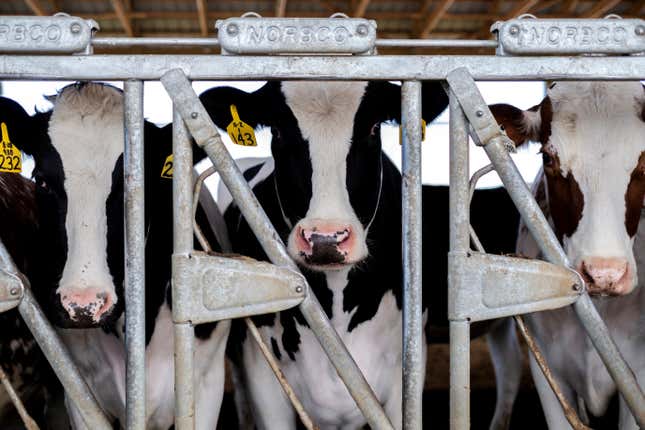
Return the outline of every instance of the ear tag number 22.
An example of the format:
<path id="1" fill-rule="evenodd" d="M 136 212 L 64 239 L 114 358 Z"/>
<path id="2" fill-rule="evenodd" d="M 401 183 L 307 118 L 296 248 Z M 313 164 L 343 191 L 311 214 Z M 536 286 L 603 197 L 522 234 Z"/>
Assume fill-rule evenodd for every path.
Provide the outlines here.
<path id="1" fill-rule="evenodd" d="M 20 150 L 11 143 L 6 125 L 3 121 L 0 125 L 2 139 L 0 143 L 0 172 L 19 173 L 22 171 L 21 156 Z"/>
<path id="2" fill-rule="evenodd" d="M 241 120 L 235 105 L 230 105 L 230 109 L 233 120 L 227 127 L 227 132 L 234 144 L 242 146 L 258 146 L 253 128 Z"/>
<path id="3" fill-rule="evenodd" d="M 172 179 L 173 177 L 173 154 L 171 153 L 165 160 L 160 176 L 162 178 Z"/>

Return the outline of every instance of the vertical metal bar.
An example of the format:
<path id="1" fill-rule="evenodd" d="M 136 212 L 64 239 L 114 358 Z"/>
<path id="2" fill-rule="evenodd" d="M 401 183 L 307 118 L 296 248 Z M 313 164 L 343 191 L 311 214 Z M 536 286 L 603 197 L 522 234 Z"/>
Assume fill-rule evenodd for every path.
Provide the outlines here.
<path id="1" fill-rule="evenodd" d="M 127 353 L 126 370 L 126 428 L 136 430 L 142 430 L 146 428 L 145 349 L 145 244 L 144 191 L 144 157 L 143 82 L 139 80 L 129 80 L 124 83 L 125 109 L 124 189 L 125 193 L 125 235 L 126 241 L 125 264 L 126 346 Z"/>
<path id="2" fill-rule="evenodd" d="M 570 263 L 567 257 L 527 186 L 509 155 L 504 143 L 501 139 L 492 139 L 484 148 L 526 224 L 548 261 L 569 267 Z M 588 295 L 586 290 L 573 305 L 575 311 L 583 326 L 611 376 L 640 426 L 645 428 L 645 397 L 637 382 L 634 374 L 625 361 L 609 333 L 607 328 Z"/>
<path id="3" fill-rule="evenodd" d="M 279 235 L 272 225 L 239 169 L 227 150 L 218 132 L 182 70 L 175 69 L 166 73 L 161 79 L 163 84 L 198 145 L 202 147 L 213 163 L 248 223 L 270 260 L 275 264 L 299 271 L 297 266 L 290 257 Z M 392 429 L 391 425 L 374 393 L 329 321 L 315 296 L 310 291 L 300 306 L 300 310 L 341 378 L 371 427 L 375 429 Z"/>
<path id="4" fill-rule="evenodd" d="M 466 254 L 469 248 L 469 147 L 466 118 L 455 95 L 450 90 L 449 94 L 450 100 L 450 188 L 449 192 L 450 232 L 450 254 Z M 450 430 L 467 430 L 470 425 L 470 347 L 469 322 L 465 320 L 450 320 Z M 449 301 L 451 302 L 455 287 L 453 278 L 449 275 Z M 449 268 L 449 274 L 460 268 Z"/>
<path id="5" fill-rule="evenodd" d="M 402 86 L 402 190 L 404 288 L 403 301 L 403 429 L 418 430 L 422 429 L 422 403 L 425 369 L 425 362 L 422 355 L 424 342 L 422 319 L 422 211 L 421 132 L 421 81 L 405 81 Z"/>
<path id="6" fill-rule="evenodd" d="M 193 249 L 192 212 L 192 171 L 193 167 L 192 152 L 189 134 L 179 113 L 175 107 L 173 114 L 173 183 L 174 254 L 181 255 L 189 255 Z M 193 376 L 194 342 L 194 330 L 191 323 L 174 323 L 175 369 L 175 425 L 178 430 L 194 430 L 194 380 Z M 173 291 L 173 301 L 181 296 Z M 172 307 L 177 310 L 177 305 Z M 176 287 L 173 281 L 173 289 Z"/>

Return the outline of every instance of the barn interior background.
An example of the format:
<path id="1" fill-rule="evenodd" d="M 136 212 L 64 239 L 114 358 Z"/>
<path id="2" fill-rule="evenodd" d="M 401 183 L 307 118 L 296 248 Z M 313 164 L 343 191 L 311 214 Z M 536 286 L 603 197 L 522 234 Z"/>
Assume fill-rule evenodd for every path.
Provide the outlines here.
<path id="1" fill-rule="evenodd" d="M 252 11 L 266 17 L 326 17 L 338 11 L 353 17 L 362 17 L 377 20 L 379 38 L 430 39 L 491 39 L 490 27 L 495 21 L 509 19 L 528 12 L 542 18 L 600 18 L 612 13 L 626 18 L 635 17 L 642 18 L 645 13 L 645 0 L 622 1 L 618 0 L 587 1 L 581 0 L 488 0 L 484 1 L 458 0 L 239 0 L 228 1 L 186 0 L 2 0 L 0 4 L 0 15 L 49 15 L 59 12 L 96 20 L 100 27 L 99 37 L 123 36 L 134 37 L 215 37 L 215 21 Z M 487 428 L 495 401 L 493 371 L 484 339 L 477 339 L 472 347 L 473 428 Z M 448 406 L 448 345 L 430 347 L 426 385 L 428 395 L 425 413 L 437 420 L 440 415 L 447 424 Z M 447 183 L 447 119 L 444 115 L 430 132 L 428 140 L 446 140 L 440 149 L 424 147 L 424 182 Z M 525 371 L 524 391 L 514 415 L 524 414 L 522 428 L 544 428 L 539 403 L 531 384 L 529 372 Z M 26 108 L 34 108 L 32 98 L 51 91 L 55 83 L 28 88 L 25 84 L 3 83 L 3 93 L 22 102 Z M 493 49 L 401 48 L 381 48 L 378 54 L 494 54 Z M 543 92 L 542 87 L 530 87 L 523 83 L 523 88 L 515 93 L 515 99 L 496 99 L 489 102 L 504 101 L 527 107 L 540 101 Z M 539 161 L 532 152 L 517 155 L 516 160 L 528 181 L 535 173 Z M 398 157 L 398 131 L 394 128 L 383 138 L 389 154 Z M 110 53 L 169 53 L 156 48 L 142 47 L 134 49 L 110 50 Z M 200 54 L 217 53 L 211 48 L 181 48 L 181 52 Z M 473 169 L 481 167 L 485 158 L 480 157 L 471 164 Z M 145 89 L 147 94 L 162 90 L 151 85 Z M 167 113 L 159 114 L 162 119 L 171 114 L 169 98 Z M 235 156 L 257 156 L 246 152 L 237 152 Z M 268 154 L 268 146 L 264 145 L 263 154 Z M 499 183 L 489 179 L 488 186 Z M 103 53 L 99 47 L 94 53 Z M 241 148 L 228 145 L 237 151 Z"/>

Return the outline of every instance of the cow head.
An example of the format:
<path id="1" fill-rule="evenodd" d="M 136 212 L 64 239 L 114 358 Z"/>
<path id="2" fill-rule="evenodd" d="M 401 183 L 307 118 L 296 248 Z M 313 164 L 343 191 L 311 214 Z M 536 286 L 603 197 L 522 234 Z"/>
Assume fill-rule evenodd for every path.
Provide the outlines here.
<path id="1" fill-rule="evenodd" d="M 368 256 L 367 232 L 379 206 L 383 177 L 380 125 L 387 121 L 400 121 L 401 111 L 400 86 L 384 82 L 269 82 L 252 94 L 230 88 L 214 88 L 202 94 L 201 99 L 216 124 L 224 130 L 232 120 L 231 105 L 235 106 L 241 119 L 253 127 L 263 126 L 270 127 L 272 133 L 271 148 L 275 164 L 274 178 L 276 194 L 282 218 L 290 229 L 287 241 L 288 252 L 299 264 L 314 270 L 334 270 L 352 266 Z M 439 84 L 427 82 L 423 86 L 423 116 L 429 122 L 447 106 L 447 99 Z M 398 223 L 391 228 L 400 228 Z"/>
<path id="2" fill-rule="evenodd" d="M 572 263 L 585 279 L 590 293 L 601 295 L 622 295 L 630 293 L 637 284 L 637 273 L 632 245 L 636 234 L 645 192 L 645 94 L 640 82 L 558 82 L 551 85 L 546 98 L 537 106 L 526 111 L 507 105 L 493 105 L 491 109 L 499 122 L 517 145 L 529 140 L 540 142 L 547 185 L 547 195 L 556 233 Z"/>

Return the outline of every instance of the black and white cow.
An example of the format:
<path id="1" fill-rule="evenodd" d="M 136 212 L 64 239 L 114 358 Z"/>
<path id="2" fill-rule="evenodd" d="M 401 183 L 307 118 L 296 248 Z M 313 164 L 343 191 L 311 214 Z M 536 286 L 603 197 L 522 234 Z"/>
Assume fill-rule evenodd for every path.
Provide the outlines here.
<path id="1" fill-rule="evenodd" d="M 124 193 L 123 189 L 124 105 L 122 91 L 110 86 L 94 83 L 79 83 L 64 87 L 56 97 L 51 111 L 34 115 L 32 125 L 48 131 L 45 141 L 26 143 L 22 149 L 35 158 L 34 176 L 39 215 L 39 234 L 42 244 L 40 251 L 42 257 L 49 256 L 47 267 L 38 268 L 39 297 L 50 317 L 62 328 L 60 332 L 91 390 L 110 419 L 125 424 L 125 364 L 123 303 L 124 257 Z M 160 129 L 146 121 L 145 133 L 146 291 L 146 377 L 147 428 L 167 430 L 174 423 L 173 331 L 170 306 L 170 283 L 172 244 L 172 180 L 160 178 L 166 157 L 172 152 L 170 126 Z M 196 421 L 198 429 L 211 429 L 216 426 L 224 385 L 224 352 L 230 324 L 226 322 L 215 325 L 197 326 L 196 331 Z M 78 411 L 69 403 L 73 428 L 86 428 Z"/>
<path id="2" fill-rule="evenodd" d="M 0 366 L 21 398 L 29 413 L 41 426 L 45 427 L 49 402 L 53 397 L 62 395 L 62 390 L 45 358 L 30 332 L 16 310 L 0 313 Z M 20 173 L 2 172 L 0 176 L 0 238 L 19 269 L 29 280 L 38 269 L 38 263 L 33 252 L 37 239 L 38 220 L 34 186 L 33 182 L 23 177 Z M 38 134 L 28 126 L 30 120 L 29 116 L 19 104 L 7 98 L 0 97 L 0 122 L 10 142 L 17 145 L 27 141 L 38 139 Z M 0 388 L 0 423 L 7 425 L 8 416 L 12 411 L 12 405 L 4 389 Z M 4 144 L 2 150 L 3 161 L 6 156 Z"/>
<path id="3" fill-rule="evenodd" d="M 492 110 L 511 138 L 519 145 L 528 140 L 540 142 L 542 147 L 544 176 L 538 183 L 543 188 L 554 230 L 572 264 L 584 278 L 595 305 L 627 362 L 635 373 L 641 387 L 645 386 L 645 291 L 637 275 L 645 270 L 645 234 L 639 224 L 642 217 L 645 192 L 645 91 L 640 82 L 557 82 L 550 87 L 546 98 L 537 106 L 526 111 L 507 105 L 491 106 Z M 607 409 L 610 399 L 616 392 L 616 387 L 572 310 L 566 308 L 527 315 L 526 319 L 569 403 L 578 408 L 581 415 L 602 416 Z M 535 362 L 531 360 L 531 368 L 550 429 L 570 429 L 559 404 Z M 527 230 L 522 229 L 518 242 L 518 252 L 533 257 L 539 256 L 539 251 Z M 621 397 L 619 426 L 621 430 L 639 428 Z"/>
<path id="4" fill-rule="evenodd" d="M 400 121 L 400 86 L 385 82 L 270 82 L 252 94 L 231 88 L 213 88 L 199 96 L 216 124 L 223 129 L 232 121 L 231 106 L 235 105 L 240 119 L 253 127 L 270 127 L 272 159 L 245 169 L 244 174 L 287 247 L 292 258 L 298 263 L 332 323 L 370 384 L 394 426 L 401 428 L 402 290 L 401 174 L 381 149 L 380 125 L 386 121 Z M 271 345 L 284 373 L 316 424 L 323 428 L 357 428 L 365 424 L 364 419 L 298 310 L 289 311 L 254 318 L 266 342 Z M 262 429 L 291 429 L 296 427 L 295 414 L 254 342 L 241 330 L 234 329 L 230 344 L 257 426 Z M 424 301 L 430 303 L 429 319 L 446 327 L 448 224 L 448 187 L 424 187 L 423 196 L 425 248 L 423 253 L 424 275 Z M 473 217 L 475 228 L 484 232 L 482 239 L 494 252 L 491 239 L 507 252 L 513 252 L 516 235 L 517 217 L 505 191 L 494 190 L 475 193 L 473 210 L 483 213 L 491 207 L 509 211 L 508 223 L 502 227 L 494 217 Z M 230 205 L 225 215 L 234 252 L 260 259 L 267 258 L 236 205 Z M 423 118 L 429 122 L 446 108 L 447 99 L 440 84 L 428 82 L 423 85 Z"/>

